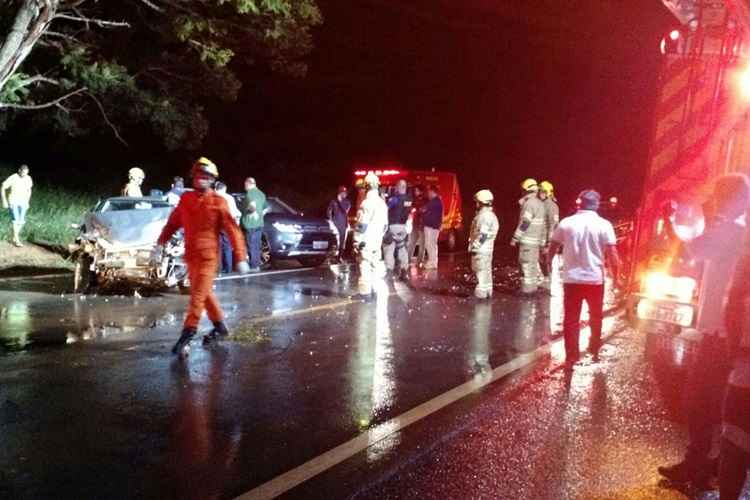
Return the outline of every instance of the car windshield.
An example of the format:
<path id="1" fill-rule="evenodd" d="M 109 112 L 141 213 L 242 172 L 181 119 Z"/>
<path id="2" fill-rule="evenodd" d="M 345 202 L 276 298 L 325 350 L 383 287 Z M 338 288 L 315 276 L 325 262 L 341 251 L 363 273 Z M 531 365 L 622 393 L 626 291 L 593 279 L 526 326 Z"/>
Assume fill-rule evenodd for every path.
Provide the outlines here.
<path id="1" fill-rule="evenodd" d="M 136 198 L 128 199 L 109 199 L 100 201 L 95 208 L 93 212 L 105 212 L 131 210 L 145 210 L 159 208 L 169 208 L 170 206 L 168 202 L 156 199 L 140 199 Z"/>
<path id="2" fill-rule="evenodd" d="M 284 202 L 277 198 L 268 198 L 267 202 L 269 210 L 269 213 L 282 214 L 291 214 L 295 215 L 299 212 L 288 205 Z"/>
<path id="3" fill-rule="evenodd" d="M 277 197 L 268 197 L 266 200 L 268 212 L 269 213 L 285 215 L 298 215 L 301 213 Z M 242 209 L 244 205 L 245 193 L 231 193 L 237 204 L 238 208 Z"/>

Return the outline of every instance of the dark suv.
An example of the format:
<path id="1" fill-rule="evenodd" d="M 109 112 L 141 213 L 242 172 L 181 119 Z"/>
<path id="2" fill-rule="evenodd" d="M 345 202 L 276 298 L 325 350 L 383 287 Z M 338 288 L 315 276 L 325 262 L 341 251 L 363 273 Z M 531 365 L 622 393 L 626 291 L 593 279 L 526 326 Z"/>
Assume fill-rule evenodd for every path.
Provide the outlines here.
<path id="1" fill-rule="evenodd" d="M 308 216 L 294 209 L 277 197 L 267 197 L 268 211 L 265 216 L 262 243 L 262 265 L 272 265 L 281 260 L 297 260 L 304 266 L 318 266 L 324 263 L 328 256 L 335 254 L 337 247 L 337 234 L 335 229 L 329 221 L 323 218 Z M 239 208 L 243 206 L 245 193 L 233 194 Z"/>

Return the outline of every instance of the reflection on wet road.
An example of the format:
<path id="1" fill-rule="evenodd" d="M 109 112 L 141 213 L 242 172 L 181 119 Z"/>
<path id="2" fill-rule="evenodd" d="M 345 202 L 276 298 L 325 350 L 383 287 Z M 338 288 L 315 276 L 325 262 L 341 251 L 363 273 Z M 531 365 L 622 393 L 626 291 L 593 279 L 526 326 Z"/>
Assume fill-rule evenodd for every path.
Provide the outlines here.
<path id="1" fill-rule="evenodd" d="M 344 269 L 307 271 L 216 282 L 216 292 L 227 313 L 227 323 L 240 340 L 208 349 L 196 346 L 187 365 L 178 364 L 167 351 L 178 334 L 188 297 L 173 293 L 154 297 L 70 295 L 64 281 L 0 283 L 0 349 L 0 394 L 2 435 L 0 450 L 1 489 L 34 497 L 159 496 L 190 498 L 226 497 L 240 494 L 459 385 L 548 342 L 559 321 L 559 290 L 550 297 L 523 299 L 500 292 L 490 304 L 468 298 L 464 261 L 445 259 L 439 275 L 414 272 L 412 284 L 384 282 L 375 301 L 368 303 L 350 301 L 355 276 Z M 377 442 L 367 449 L 367 461 L 375 463 L 400 444 L 401 435 L 379 427 Z"/>

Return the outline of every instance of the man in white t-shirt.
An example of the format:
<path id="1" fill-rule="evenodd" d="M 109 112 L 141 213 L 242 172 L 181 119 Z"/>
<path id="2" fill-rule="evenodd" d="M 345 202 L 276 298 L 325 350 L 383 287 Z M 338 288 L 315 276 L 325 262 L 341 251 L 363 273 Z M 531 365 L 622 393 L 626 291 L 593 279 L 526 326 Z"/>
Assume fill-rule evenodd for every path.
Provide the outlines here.
<path id="1" fill-rule="evenodd" d="M 562 220 L 551 236 L 550 255 L 555 255 L 562 246 L 564 297 L 563 301 L 564 309 L 563 329 L 566 354 L 566 365 L 570 368 L 580 357 L 579 344 L 580 316 L 584 299 L 589 307 L 589 322 L 591 333 L 589 344 L 589 351 L 597 362 L 601 341 L 605 272 L 605 266 L 609 268 L 613 277 L 617 277 L 620 262 L 616 247 L 615 233 L 612 224 L 597 214 L 600 201 L 600 194 L 593 190 L 586 190 L 579 195 L 581 206 L 577 213 Z"/>
<path id="2" fill-rule="evenodd" d="M 4 181 L 0 187 L 0 196 L 3 208 L 10 210 L 12 225 L 12 232 L 13 244 L 18 247 L 23 246 L 20 239 L 20 234 L 25 223 L 25 218 L 29 207 L 33 184 L 27 165 L 21 165 L 17 173 L 10 176 Z"/>

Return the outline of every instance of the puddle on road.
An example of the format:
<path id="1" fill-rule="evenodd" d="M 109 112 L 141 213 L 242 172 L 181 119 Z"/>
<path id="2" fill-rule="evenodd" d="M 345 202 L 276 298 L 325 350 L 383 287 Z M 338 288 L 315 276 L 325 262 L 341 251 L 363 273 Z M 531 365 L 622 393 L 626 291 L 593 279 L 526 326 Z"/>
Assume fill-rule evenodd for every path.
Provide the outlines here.
<path id="1" fill-rule="evenodd" d="M 62 295 L 56 300 L 47 298 L 41 300 L 36 296 L 20 296 L 0 303 L 0 352 L 16 352 L 45 347 L 59 347 L 86 341 L 94 341 L 164 325 L 174 325 L 180 321 L 176 314 L 170 311 L 167 302 L 145 303 L 131 297 L 105 297 Z"/>

